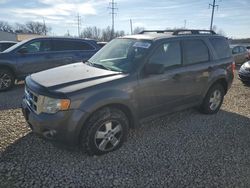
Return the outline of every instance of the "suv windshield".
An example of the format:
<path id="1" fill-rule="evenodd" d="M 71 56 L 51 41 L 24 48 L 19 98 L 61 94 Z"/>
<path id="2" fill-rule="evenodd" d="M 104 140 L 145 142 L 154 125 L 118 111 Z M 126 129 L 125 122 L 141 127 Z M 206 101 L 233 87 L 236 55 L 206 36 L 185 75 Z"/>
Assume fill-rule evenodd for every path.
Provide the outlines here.
<path id="1" fill-rule="evenodd" d="M 151 45 L 150 41 L 143 40 L 129 39 L 124 39 L 118 38 L 120 39 L 115 39 L 113 40 L 105 46 L 88 61 L 92 65 L 97 67 L 114 71 L 127 73 L 130 72 L 132 67 L 143 58 L 148 49 Z"/>

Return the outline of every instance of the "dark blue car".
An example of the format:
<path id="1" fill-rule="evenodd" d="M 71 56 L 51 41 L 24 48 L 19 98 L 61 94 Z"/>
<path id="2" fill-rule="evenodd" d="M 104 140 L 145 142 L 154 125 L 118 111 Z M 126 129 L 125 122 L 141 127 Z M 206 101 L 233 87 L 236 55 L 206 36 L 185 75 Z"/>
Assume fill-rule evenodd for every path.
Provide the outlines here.
<path id="1" fill-rule="evenodd" d="M 11 47 L 0 54 L 0 91 L 6 90 L 11 88 L 14 84 L 15 80 L 21 80 L 25 78 L 29 74 L 56 67 L 77 62 L 86 61 L 96 53 L 100 48 L 96 41 L 88 39 L 62 38 L 56 37 L 41 37 L 21 42 Z"/>

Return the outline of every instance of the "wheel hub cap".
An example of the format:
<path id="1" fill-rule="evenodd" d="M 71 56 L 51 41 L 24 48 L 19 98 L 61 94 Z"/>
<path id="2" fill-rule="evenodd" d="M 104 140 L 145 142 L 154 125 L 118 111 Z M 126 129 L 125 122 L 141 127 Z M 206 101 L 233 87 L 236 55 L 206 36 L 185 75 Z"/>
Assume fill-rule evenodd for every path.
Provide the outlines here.
<path id="1" fill-rule="evenodd" d="M 122 127 L 120 123 L 116 121 L 108 121 L 100 126 L 96 133 L 95 138 L 95 143 L 98 149 L 102 150 L 103 151 L 107 151 L 111 150 L 119 144 L 122 134 Z"/>
<path id="2" fill-rule="evenodd" d="M 210 108 L 212 110 L 216 110 L 219 106 L 221 102 L 222 98 L 221 92 L 219 90 L 215 90 L 211 95 L 209 102 Z"/>
<path id="3" fill-rule="evenodd" d="M 0 74 L 0 89 L 7 88 L 9 87 L 11 83 L 11 79 L 9 75 L 4 73 L 5 74 Z"/>

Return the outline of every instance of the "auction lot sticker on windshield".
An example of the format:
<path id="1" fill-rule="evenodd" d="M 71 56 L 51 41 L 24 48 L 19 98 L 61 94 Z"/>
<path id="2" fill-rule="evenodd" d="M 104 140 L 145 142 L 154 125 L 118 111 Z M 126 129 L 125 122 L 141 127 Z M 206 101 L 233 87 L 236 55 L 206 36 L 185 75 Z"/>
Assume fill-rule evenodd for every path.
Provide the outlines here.
<path id="1" fill-rule="evenodd" d="M 132 46 L 135 47 L 144 48 L 148 48 L 152 45 L 150 43 L 146 42 L 137 42 Z"/>

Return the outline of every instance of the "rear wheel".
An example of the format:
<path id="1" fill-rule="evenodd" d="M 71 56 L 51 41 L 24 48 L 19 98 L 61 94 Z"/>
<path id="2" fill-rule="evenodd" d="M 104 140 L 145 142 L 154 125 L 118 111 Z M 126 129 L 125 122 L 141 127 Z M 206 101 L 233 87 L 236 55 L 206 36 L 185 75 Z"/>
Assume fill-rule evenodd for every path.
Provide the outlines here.
<path id="1" fill-rule="evenodd" d="M 9 89 L 13 87 L 15 79 L 14 80 L 14 76 L 9 70 L 5 69 L 0 69 L 0 91 L 4 91 Z"/>
<path id="2" fill-rule="evenodd" d="M 88 154 L 93 155 L 101 155 L 115 150 L 121 147 L 123 143 L 126 139 L 129 125 L 128 120 L 125 114 L 119 109 L 110 107 L 106 107 L 94 113 L 89 120 L 86 125 L 86 129 L 83 130 L 81 136 L 81 144 L 84 149 L 86 149 Z"/>
<path id="3" fill-rule="evenodd" d="M 225 91 L 222 85 L 220 84 L 216 84 L 212 86 L 207 93 L 200 108 L 202 113 L 209 114 L 214 114 L 218 112 L 223 102 L 224 97 L 225 93 Z"/>

